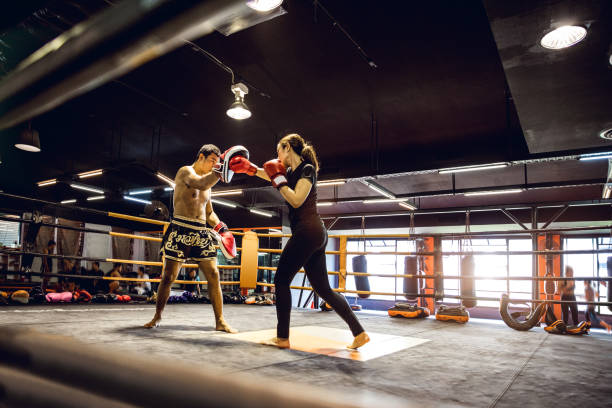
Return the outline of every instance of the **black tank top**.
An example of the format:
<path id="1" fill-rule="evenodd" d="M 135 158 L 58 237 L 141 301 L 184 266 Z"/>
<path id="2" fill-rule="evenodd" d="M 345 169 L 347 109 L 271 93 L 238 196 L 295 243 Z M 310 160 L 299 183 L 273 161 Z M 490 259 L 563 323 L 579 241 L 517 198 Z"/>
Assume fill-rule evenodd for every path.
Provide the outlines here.
<path id="1" fill-rule="evenodd" d="M 301 178 L 306 178 L 312 183 L 312 187 L 307 197 L 300 207 L 294 208 L 289 204 L 289 216 L 290 224 L 292 228 L 300 223 L 307 222 L 314 220 L 318 220 L 318 216 L 316 204 L 317 200 L 317 192 L 316 187 L 317 177 L 315 169 L 313 165 L 302 160 L 302 163 L 294 170 L 290 168 L 287 171 L 288 188 L 294 189 Z"/>

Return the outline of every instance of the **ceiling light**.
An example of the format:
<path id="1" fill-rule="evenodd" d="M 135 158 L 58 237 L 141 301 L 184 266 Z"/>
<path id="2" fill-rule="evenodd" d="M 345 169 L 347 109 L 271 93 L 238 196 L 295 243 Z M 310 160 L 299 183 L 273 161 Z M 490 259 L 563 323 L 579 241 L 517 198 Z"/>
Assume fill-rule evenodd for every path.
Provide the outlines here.
<path id="1" fill-rule="evenodd" d="M 157 172 L 156 175 L 157 177 L 167 183 L 173 188 L 175 187 L 175 181 L 170 178 L 159 172 Z"/>
<path id="2" fill-rule="evenodd" d="M 262 12 L 267 12 L 273 10 L 278 7 L 282 4 L 283 0 L 250 0 L 246 2 L 247 6 L 257 11 Z"/>
<path id="3" fill-rule="evenodd" d="M 612 158 L 612 152 L 600 152 L 602 153 L 598 153 L 584 154 L 579 157 L 579 160 L 584 161 L 592 160 L 605 159 Z"/>
<path id="4" fill-rule="evenodd" d="M 152 202 L 148 200 L 141 199 L 129 196 L 124 195 L 123 198 L 127 200 L 136 202 L 144 204 L 152 204 Z"/>
<path id="5" fill-rule="evenodd" d="M 406 202 L 400 202 L 399 205 L 412 211 L 417 210 L 417 207 L 414 205 L 410 203 Z"/>
<path id="6" fill-rule="evenodd" d="M 59 203 L 63 204 L 67 204 L 76 203 L 77 200 L 75 199 L 67 199 L 69 200 L 64 200 Z"/>
<path id="7" fill-rule="evenodd" d="M 150 189 L 147 189 L 143 190 L 137 190 L 131 191 L 127 194 L 132 195 L 137 195 L 148 194 L 152 192 L 152 190 Z"/>
<path id="8" fill-rule="evenodd" d="M 226 112 L 227 115 L 232 118 L 237 120 L 241 120 L 246 119 L 251 117 L 251 112 L 248 108 L 244 102 L 244 97 L 248 92 L 248 88 L 242 83 L 238 83 L 236 84 L 232 84 L 231 91 L 234 93 L 235 99 L 231 106 L 230 106 Z"/>
<path id="9" fill-rule="evenodd" d="M 403 198 L 391 198 L 387 199 L 371 199 L 363 200 L 362 203 L 367 204 L 386 203 L 392 203 L 403 202 L 407 199 Z"/>
<path id="10" fill-rule="evenodd" d="M 486 164 L 480 165 L 462 166 L 460 167 L 446 168 L 438 170 L 438 174 L 443 174 L 454 173 L 465 172 L 494 169 L 507 167 L 510 164 L 506 162 L 499 162 L 497 163 Z"/>
<path id="11" fill-rule="evenodd" d="M 548 33 L 541 39 L 540 43 L 544 48 L 556 50 L 566 48 L 576 44 L 581 41 L 586 37 L 587 32 L 585 28 L 580 26 L 562 26 Z"/>
<path id="12" fill-rule="evenodd" d="M 74 183 L 72 183 L 69 185 L 73 188 L 82 190 L 96 193 L 100 194 L 104 194 L 104 191 L 99 189 Z"/>
<path id="13" fill-rule="evenodd" d="M 37 182 L 38 187 L 41 187 L 55 184 L 57 183 L 57 179 L 53 178 L 55 179 L 51 179 L 43 181 Z"/>
<path id="14" fill-rule="evenodd" d="M 319 187 L 324 186 L 328 186 L 345 184 L 347 180 L 343 179 L 335 179 L 333 180 L 326 180 L 317 182 L 317 186 Z"/>
<path id="15" fill-rule="evenodd" d="M 211 199 L 212 203 L 218 204 L 219 205 L 228 207 L 232 208 L 236 208 L 237 206 L 238 205 L 231 202 L 223 200 L 213 199 Z"/>
<path id="16" fill-rule="evenodd" d="M 488 195 L 506 194 L 515 193 L 519 193 L 523 191 L 523 189 L 507 189 L 505 190 L 498 190 L 480 191 L 468 192 L 464 193 L 464 196 L 469 196 Z"/>
<path id="17" fill-rule="evenodd" d="M 600 132 L 599 135 L 602 139 L 611 140 L 612 140 L 612 128 L 608 128 L 610 129 L 605 129 Z"/>
<path id="18" fill-rule="evenodd" d="M 249 208 L 249 211 L 256 214 L 268 217 L 272 217 L 273 215 L 274 214 L 264 211 L 258 210 L 253 208 Z"/>
<path id="19" fill-rule="evenodd" d="M 92 196 L 87 198 L 87 201 L 92 201 L 104 199 L 105 197 L 104 195 L 101 195 L 97 196 Z"/>
<path id="20" fill-rule="evenodd" d="M 164 191 L 172 191 L 175 189 L 172 187 L 168 187 L 164 188 Z"/>
<path id="21" fill-rule="evenodd" d="M 30 152 L 40 152 L 41 150 L 39 135 L 38 131 L 31 128 L 29 124 L 27 129 L 23 129 L 15 144 L 15 147 L 22 150 Z"/>
<path id="22" fill-rule="evenodd" d="M 86 172 L 78 173 L 77 176 L 82 179 L 103 174 L 103 169 L 96 169 L 98 170 L 94 170 Z"/>
<path id="23" fill-rule="evenodd" d="M 212 197 L 219 196 L 235 195 L 242 194 L 242 190 L 240 189 L 235 189 L 237 190 L 232 190 L 216 191 L 212 192 Z"/>
<path id="24" fill-rule="evenodd" d="M 376 184 L 370 181 L 367 181 L 366 183 L 368 187 L 382 195 L 386 197 L 391 199 L 395 199 L 396 198 L 394 194 L 390 192 L 383 187 Z"/>
<path id="25" fill-rule="evenodd" d="M 316 206 L 331 206 L 335 203 L 333 202 L 317 202 Z"/>

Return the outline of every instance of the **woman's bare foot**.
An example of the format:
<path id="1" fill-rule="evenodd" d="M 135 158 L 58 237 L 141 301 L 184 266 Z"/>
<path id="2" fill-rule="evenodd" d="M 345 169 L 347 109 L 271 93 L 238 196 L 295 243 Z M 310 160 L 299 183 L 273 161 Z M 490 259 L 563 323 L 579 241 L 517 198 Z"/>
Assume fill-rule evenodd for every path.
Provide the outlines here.
<path id="1" fill-rule="evenodd" d="M 606 329 L 609 334 L 611 333 L 611 331 L 612 327 L 608 324 L 605 322 L 601 322 L 602 326 Z"/>
<path id="2" fill-rule="evenodd" d="M 370 339 L 366 332 L 365 331 L 355 336 L 353 343 L 351 345 L 347 346 L 347 348 L 352 349 L 357 349 L 361 347 L 370 341 Z"/>
<path id="3" fill-rule="evenodd" d="M 267 340 L 262 341 L 261 344 L 266 345 L 275 346 L 282 349 L 290 348 L 290 343 L 288 338 L 282 338 L 274 337 L 274 338 Z"/>
<path id="4" fill-rule="evenodd" d="M 161 319 L 161 317 L 154 317 L 152 320 L 144 325 L 145 328 L 155 328 L 159 326 Z"/>
<path id="5" fill-rule="evenodd" d="M 223 318 L 216 323 L 216 329 L 217 331 L 221 331 L 233 334 L 238 333 L 238 330 L 232 328 Z"/>

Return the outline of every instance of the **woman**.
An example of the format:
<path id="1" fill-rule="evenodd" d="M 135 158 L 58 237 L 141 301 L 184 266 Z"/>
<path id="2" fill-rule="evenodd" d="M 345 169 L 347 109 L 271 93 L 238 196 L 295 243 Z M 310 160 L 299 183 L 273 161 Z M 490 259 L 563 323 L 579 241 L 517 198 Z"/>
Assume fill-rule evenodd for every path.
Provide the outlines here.
<path id="1" fill-rule="evenodd" d="M 568 303 L 561 303 L 562 314 L 562 318 L 565 324 L 569 325 L 569 317 L 570 311 L 574 326 L 578 324 L 578 310 L 576 302 L 575 304 L 576 298 L 574 293 L 575 285 L 575 280 L 561 280 L 558 285 L 558 292 L 561 296 L 561 300 Z M 573 278 L 573 268 L 569 265 L 565 267 L 565 277 L 569 278 Z"/>
<path id="2" fill-rule="evenodd" d="M 327 232 L 317 212 L 316 205 L 317 196 L 316 184 L 319 167 L 315 152 L 312 145 L 307 144 L 299 134 L 290 134 L 283 137 L 277 146 L 278 158 L 265 163 L 263 168 L 258 168 L 242 156 L 234 158 L 230 161 L 230 169 L 237 173 L 244 173 L 271 181 L 289 205 L 289 216 L 292 235 L 282 252 L 274 279 L 276 296 L 277 324 L 277 336 L 266 343 L 282 348 L 289 348 L 289 332 L 291 305 L 290 283 L 302 265 L 314 291 L 332 307 L 349 326 L 355 337 L 353 343 L 347 348 L 356 349 L 369 342 L 369 338 L 343 296 L 333 291 L 329 284 L 325 255 L 325 250 L 328 239 Z"/>

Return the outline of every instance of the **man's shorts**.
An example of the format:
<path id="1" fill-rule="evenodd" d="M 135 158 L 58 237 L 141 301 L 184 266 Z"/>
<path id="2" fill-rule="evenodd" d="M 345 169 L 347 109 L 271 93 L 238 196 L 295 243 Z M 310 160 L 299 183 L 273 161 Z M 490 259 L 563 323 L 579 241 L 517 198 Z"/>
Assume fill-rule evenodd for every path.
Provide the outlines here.
<path id="1" fill-rule="evenodd" d="M 160 251 L 166 258 L 177 261 L 184 262 L 190 259 L 196 261 L 200 261 L 217 257 L 217 250 L 214 245 L 217 243 L 214 236 L 215 232 L 206 226 L 205 221 L 179 216 L 174 216 L 166 231 L 162 240 L 162 245 Z"/>

